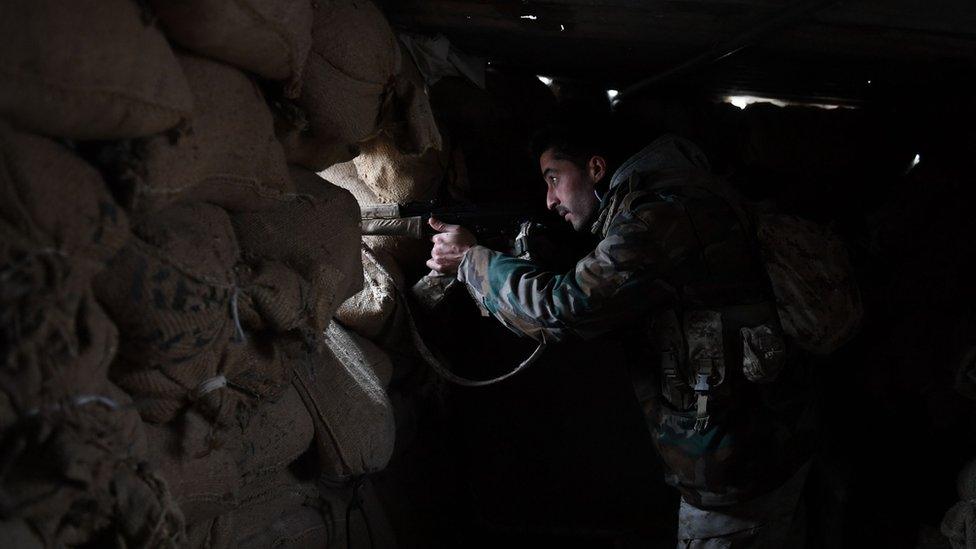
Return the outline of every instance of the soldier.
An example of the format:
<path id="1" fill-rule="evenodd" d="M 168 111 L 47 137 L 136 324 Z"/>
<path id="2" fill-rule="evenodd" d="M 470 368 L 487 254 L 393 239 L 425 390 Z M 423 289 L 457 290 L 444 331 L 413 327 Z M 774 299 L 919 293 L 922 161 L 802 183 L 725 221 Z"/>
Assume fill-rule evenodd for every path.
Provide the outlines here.
<path id="1" fill-rule="evenodd" d="M 592 125 L 569 123 L 548 128 L 537 136 L 535 149 L 548 190 L 546 204 L 579 231 L 590 231 L 601 240 L 569 273 L 548 272 L 536 264 L 481 247 L 469 231 L 431 218 L 430 225 L 438 231 L 428 266 L 444 274 L 456 273 L 475 299 L 513 332 L 545 342 L 594 337 L 612 330 L 630 330 L 642 358 L 632 365 L 635 391 L 666 469 L 666 480 L 681 492 L 678 526 L 678 547 L 802 547 L 804 535 L 801 495 L 809 466 L 811 421 L 805 369 L 788 354 L 751 224 L 737 201 L 710 172 L 706 157 L 692 142 L 673 136 L 660 137 L 610 172 L 610 152 Z"/>

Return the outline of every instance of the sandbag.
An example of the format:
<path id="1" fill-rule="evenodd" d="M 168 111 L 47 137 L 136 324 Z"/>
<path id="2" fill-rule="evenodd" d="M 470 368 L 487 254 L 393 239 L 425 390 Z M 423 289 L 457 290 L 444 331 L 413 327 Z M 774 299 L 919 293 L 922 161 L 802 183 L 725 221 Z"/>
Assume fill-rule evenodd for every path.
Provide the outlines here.
<path id="1" fill-rule="evenodd" d="M 429 241 L 405 236 L 389 236 L 363 235 L 363 242 L 371 249 L 382 255 L 390 255 L 405 270 L 409 271 L 411 267 L 423 270 L 425 261 L 429 257 L 431 245 Z M 336 164 L 318 174 L 338 186 L 351 192 L 361 207 L 385 202 L 376 196 L 377 195 L 360 177 L 357 171 L 357 160 Z M 384 180 L 389 184 L 390 178 L 385 176 Z M 434 151 L 428 151 L 429 154 L 438 154 Z"/>
<path id="2" fill-rule="evenodd" d="M 839 237 L 827 228 L 795 216 L 779 214 L 758 215 L 757 236 L 775 297 L 778 313 L 784 332 L 801 347 L 813 353 L 826 354 L 834 351 L 856 334 L 864 314 L 860 292 L 845 247 Z"/>
<path id="3" fill-rule="evenodd" d="M 104 381 L 94 394 L 76 394 L 48 404 L 22 416 L 16 424 L 3 432 L 0 456 L 6 466 L 0 486 L 0 496 L 4 502 L 5 519 L 24 520 L 43 539 L 45 546 L 81 545 L 94 542 L 97 536 L 107 535 L 129 546 L 177 546 L 183 538 L 183 516 L 170 496 L 165 482 L 144 462 L 146 438 L 141 421 L 128 395 Z"/>
<path id="4" fill-rule="evenodd" d="M 292 180 L 300 193 L 278 207 L 258 212 L 240 212 L 232 217 L 244 262 L 258 270 L 271 261 L 285 265 L 300 277 L 299 291 L 294 290 L 296 283 L 294 279 L 280 278 L 278 282 L 266 276 L 264 285 L 272 289 L 268 291 L 269 300 L 279 297 L 285 301 L 277 305 L 269 303 L 263 307 L 299 311 L 300 315 L 279 315 L 286 322 L 311 334 L 321 333 L 330 320 L 336 308 L 347 298 L 361 288 L 362 282 L 358 253 L 360 234 L 358 205 L 348 192 L 332 185 L 312 172 L 296 167 L 291 170 Z"/>
<path id="5" fill-rule="evenodd" d="M 236 508 L 245 502 L 250 485 L 264 486 L 269 478 L 283 470 L 309 447 L 313 430 L 308 412 L 289 382 L 291 369 L 271 343 L 253 338 L 244 343 L 229 345 L 219 362 L 220 376 L 225 382 L 213 392 L 227 412 L 215 422 L 211 416 L 203 415 L 194 407 L 183 412 L 177 420 L 161 426 L 148 425 L 153 455 L 157 457 L 162 474 L 170 483 L 174 494 L 187 516 L 189 526 L 193 526 Z"/>
<path id="6" fill-rule="evenodd" d="M 332 322 L 324 335 L 325 346 L 313 351 L 290 350 L 295 366 L 295 376 L 293 382 L 313 419 L 315 430 L 314 445 L 323 475 L 334 480 L 340 480 L 382 469 L 390 459 L 393 450 L 395 427 L 390 401 L 376 372 L 364 349 L 357 346 L 357 340 L 350 337 L 338 323 Z"/>
<path id="7" fill-rule="evenodd" d="M 254 411 L 242 433 L 242 451 L 240 465 L 244 484 L 258 484 L 284 470 L 309 448 L 313 438 L 314 430 L 312 419 L 296 389 L 288 385 L 274 401 L 261 402 Z"/>
<path id="8" fill-rule="evenodd" d="M 0 428 L 19 414 L 79 392 L 90 392 L 104 380 L 117 344 L 117 330 L 94 299 L 91 290 L 91 278 L 104 267 L 128 238 L 128 219 L 115 204 L 99 174 L 63 146 L 45 138 L 18 133 L 0 123 L 0 279 L 0 382 L 3 405 L 0 409 Z"/>
<path id="9" fill-rule="evenodd" d="M 0 218 L 4 223 L 4 237 L 0 244 L 5 253 L 15 253 L 19 246 L 42 248 L 36 252 L 61 256 L 77 261 L 80 276 L 84 278 L 103 268 L 128 237 L 128 217 L 118 208 L 99 172 L 65 147 L 49 139 L 15 131 L 0 121 L 0 190 L 3 194 L 0 203 Z"/>
<path id="10" fill-rule="evenodd" d="M 200 405 L 216 414 L 221 405 L 221 392 L 213 387 L 224 350 L 233 339 L 241 339 L 234 322 L 236 286 L 233 269 L 238 260 L 237 242 L 227 212 L 216 206 L 200 203 L 174 206 L 135 225 L 134 236 L 107 269 L 96 277 L 94 287 L 99 300 L 119 327 L 122 336 L 118 358 L 112 369 L 111 379 L 140 399 L 140 411 L 145 420 L 155 422 L 169 422 L 191 403 Z"/>
<path id="11" fill-rule="evenodd" d="M 429 149 L 444 150 L 444 144 L 434 116 L 424 78 L 406 48 L 401 47 L 400 71 L 395 81 L 393 112 L 389 115 L 392 120 L 385 121 L 388 126 L 387 131 L 393 138 L 399 151 L 408 154 L 422 154 Z"/>
<path id="12" fill-rule="evenodd" d="M 340 0 L 319 6 L 315 11 L 312 33 L 312 48 L 304 71 L 302 91 L 296 102 L 306 115 L 305 127 L 283 126 L 279 131 L 289 162 L 319 171 L 335 163 L 349 160 L 356 155 L 355 144 L 372 136 L 378 131 L 384 105 L 389 106 L 392 97 L 394 77 L 399 72 L 400 54 L 395 36 L 380 10 L 370 0 Z"/>
<path id="13" fill-rule="evenodd" d="M 330 547 L 332 529 L 321 508 L 317 487 L 311 483 L 301 481 L 289 473 L 283 472 L 265 485 L 261 491 L 243 495 L 244 500 L 238 508 L 212 519 L 197 524 L 188 528 L 189 546 L 216 549 L 246 547 L 260 548 L 275 547 Z"/>
<path id="14" fill-rule="evenodd" d="M 0 36 L 4 36 L 4 46 L 0 51 L 0 114 L 19 127 L 42 134 L 78 139 L 118 139 L 154 134 L 171 128 L 189 116 L 193 100 L 185 79 L 163 34 L 151 24 L 151 18 L 130 0 L 81 0 L 67 4 L 56 0 L 8 0 L 0 3 Z"/>
<path id="15" fill-rule="evenodd" d="M 334 354 L 346 363 L 359 365 L 375 374 L 380 383 L 384 388 L 389 386 L 393 376 L 393 365 L 389 355 L 370 340 L 340 325 L 326 332 L 326 342 Z"/>
<path id="16" fill-rule="evenodd" d="M 404 313 L 401 309 L 401 296 L 404 285 L 404 279 L 401 271 L 394 260 L 389 255 L 372 249 L 364 244 L 361 252 L 363 276 L 365 282 L 362 290 L 345 301 L 336 312 L 336 319 L 349 329 L 371 340 L 375 340 L 404 326 Z"/>
<path id="17" fill-rule="evenodd" d="M 209 0 L 203 1 L 181 0 L 151 0 L 151 4 L 161 25 L 171 40 L 191 50 L 249 71 L 268 79 L 289 81 L 288 87 L 295 93 L 300 89 L 300 76 L 311 44 L 312 6 L 310 0 Z"/>
<path id="18" fill-rule="evenodd" d="M 189 129 L 180 132 L 111 145 L 105 155 L 110 166 L 130 195 L 128 205 L 140 214 L 157 210 L 177 202 L 208 201 L 233 211 L 248 211 L 276 205 L 282 201 L 281 194 L 293 192 L 280 144 L 275 141 L 272 116 L 257 85 L 246 74 L 235 68 L 197 56 L 185 54 L 178 56 L 195 101 Z"/>
<path id="19" fill-rule="evenodd" d="M 385 134 L 381 134 L 360 145 L 360 154 L 353 160 L 360 180 L 370 189 L 380 203 L 404 203 L 412 201 L 430 200 L 435 197 L 440 183 L 444 176 L 446 160 L 441 152 L 435 149 L 428 149 L 422 154 L 409 154 L 400 152 L 392 138 Z"/>
<path id="20" fill-rule="evenodd" d="M 165 425 L 146 424 L 149 453 L 160 476 L 166 480 L 173 498 L 183 512 L 188 526 L 204 522 L 237 507 L 240 502 L 241 474 L 238 462 L 241 443 L 240 432 L 229 431 L 221 436 L 219 441 L 206 439 L 210 431 L 210 422 L 192 411 L 181 416 L 181 421 Z"/>

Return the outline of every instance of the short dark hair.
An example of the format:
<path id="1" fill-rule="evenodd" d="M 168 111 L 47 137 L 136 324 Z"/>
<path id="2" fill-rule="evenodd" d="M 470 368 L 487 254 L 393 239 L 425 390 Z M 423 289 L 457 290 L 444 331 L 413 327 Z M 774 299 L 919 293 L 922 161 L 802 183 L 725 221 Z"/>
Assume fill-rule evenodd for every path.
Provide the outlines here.
<path id="1" fill-rule="evenodd" d="M 608 120 L 584 114 L 565 114 L 553 120 L 533 134 L 531 142 L 531 152 L 537 160 L 542 154 L 551 149 L 556 158 L 570 161 L 582 169 L 585 169 L 590 157 L 601 156 L 609 163 L 616 158 L 612 132 Z"/>

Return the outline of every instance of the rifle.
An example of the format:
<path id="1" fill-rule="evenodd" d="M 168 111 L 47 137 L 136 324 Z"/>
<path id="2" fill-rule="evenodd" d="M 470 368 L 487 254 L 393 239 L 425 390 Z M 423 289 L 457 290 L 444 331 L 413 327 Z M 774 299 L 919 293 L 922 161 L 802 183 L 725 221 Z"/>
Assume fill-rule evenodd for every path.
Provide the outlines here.
<path id="1" fill-rule="evenodd" d="M 421 239 L 435 234 L 426 221 L 433 217 L 449 224 L 460 225 L 471 231 L 481 241 L 495 239 L 517 234 L 519 228 L 525 221 L 541 221 L 542 216 L 537 209 L 519 204 L 460 205 L 442 205 L 435 201 L 428 202 L 412 202 L 404 204 L 381 204 L 362 206 L 362 235 L 375 235 L 404 236 Z"/>
<path id="2" fill-rule="evenodd" d="M 460 225 L 472 232 L 479 242 L 508 245 L 515 244 L 515 255 L 520 255 L 516 235 L 525 222 L 537 222 L 543 218 L 538 210 L 519 204 L 461 205 L 443 205 L 436 201 L 422 202 L 416 201 L 404 204 L 380 204 L 361 206 L 361 227 L 363 235 L 384 236 L 401 236 L 419 239 L 427 239 L 437 232 L 428 225 L 428 220 L 432 217 L 449 224 Z M 452 276 L 446 276 L 432 272 L 415 283 L 410 292 L 422 307 L 429 311 L 436 308 L 456 285 L 456 279 Z"/>
<path id="3" fill-rule="evenodd" d="M 506 245 L 511 243 L 517 256 L 527 255 L 526 237 L 530 227 L 543 221 L 543 216 L 536 210 L 523 205 L 508 204 L 444 206 L 435 201 L 400 204 L 381 204 L 362 206 L 361 226 L 363 235 L 384 236 L 401 236 L 423 239 L 437 233 L 428 225 L 428 220 L 432 217 L 449 224 L 460 225 L 474 233 L 479 243 L 502 239 Z M 476 387 L 494 384 L 513 376 L 537 361 L 545 349 L 545 342 L 539 344 L 531 355 L 508 373 L 491 379 L 479 380 L 468 379 L 454 374 L 428 348 L 419 333 L 408 305 L 406 310 L 409 328 L 419 352 L 433 369 L 444 378 L 461 386 Z M 421 278 L 410 290 L 414 298 L 426 311 L 431 312 L 441 304 L 450 291 L 458 285 L 456 277 L 432 272 Z M 482 314 L 487 315 L 487 311 L 482 308 Z"/>

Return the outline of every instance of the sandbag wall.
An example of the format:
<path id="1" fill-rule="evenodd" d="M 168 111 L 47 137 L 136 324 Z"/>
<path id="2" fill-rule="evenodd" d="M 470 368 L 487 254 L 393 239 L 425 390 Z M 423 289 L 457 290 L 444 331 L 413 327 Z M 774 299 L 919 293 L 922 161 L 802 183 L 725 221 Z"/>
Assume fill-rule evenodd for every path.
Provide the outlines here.
<path id="1" fill-rule="evenodd" d="M 385 467 L 393 450 L 394 420 L 386 390 L 392 372 L 388 355 L 371 342 L 331 319 L 343 302 L 364 288 L 358 203 L 352 195 L 314 173 L 394 138 L 423 153 L 437 132 L 417 124 L 426 94 L 400 75 L 400 50 L 381 12 L 369 0 L 313 1 L 84 0 L 67 5 L 47 0 L 16 0 L 0 5 L 0 30 L 8 42 L 0 53 L 0 307 L 0 449 L 5 466 L 0 481 L 0 539 L 15 547 L 103 544 L 209 547 L 325 546 L 346 541 L 345 522 L 367 475 Z"/>

